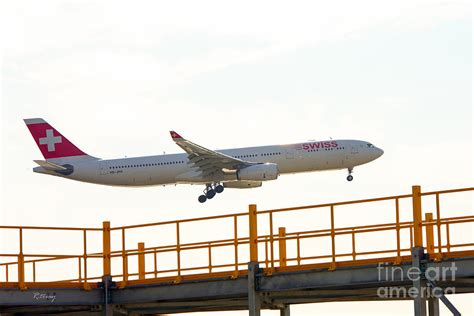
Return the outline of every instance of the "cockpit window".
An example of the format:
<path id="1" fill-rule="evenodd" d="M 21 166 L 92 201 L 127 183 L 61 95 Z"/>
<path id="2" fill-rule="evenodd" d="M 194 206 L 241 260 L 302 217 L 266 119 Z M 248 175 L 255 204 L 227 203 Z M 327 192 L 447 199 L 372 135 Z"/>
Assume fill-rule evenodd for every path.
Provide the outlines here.
<path id="1" fill-rule="evenodd" d="M 376 147 L 372 144 L 369 143 L 367 144 L 368 148 L 372 148 Z"/>

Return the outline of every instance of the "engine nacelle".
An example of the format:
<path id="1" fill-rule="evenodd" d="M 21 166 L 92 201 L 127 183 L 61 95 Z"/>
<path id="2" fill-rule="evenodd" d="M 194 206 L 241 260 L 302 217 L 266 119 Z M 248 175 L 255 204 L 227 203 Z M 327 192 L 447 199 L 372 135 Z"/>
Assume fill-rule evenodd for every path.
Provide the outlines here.
<path id="1" fill-rule="evenodd" d="M 255 188 L 263 186 L 261 181 L 234 181 L 232 182 L 226 182 L 222 185 L 227 188 L 236 188 L 238 189 Z"/>
<path id="2" fill-rule="evenodd" d="M 263 181 L 274 180 L 278 178 L 279 173 L 277 164 L 271 163 L 267 163 L 263 164 L 258 164 L 246 167 L 241 169 L 237 171 L 237 180 L 258 181 Z"/>

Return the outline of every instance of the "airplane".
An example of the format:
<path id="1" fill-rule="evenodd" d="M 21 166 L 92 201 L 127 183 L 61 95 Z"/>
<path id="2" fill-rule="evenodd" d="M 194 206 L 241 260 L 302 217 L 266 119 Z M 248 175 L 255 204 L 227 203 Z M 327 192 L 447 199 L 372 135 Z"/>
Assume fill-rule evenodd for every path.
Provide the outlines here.
<path id="1" fill-rule="evenodd" d="M 185 153 L 114 159 L 102 159 L 86 154 L 42 118 L 33 118 L 24 120 L 45 160 L 33 160 L 39 165 L 32 170 L 39 173 L 90 183 L 114 186 L 145 186 L 179 184 L 202 184 L 206 187 L 197 200 L 202 203 L 213 198 L 225 188 L 236 188 L 243 189 L 261 187 L 263 182 L 275 180 L 282 174 L 290 174 L 314 171 L 348 169 L 347 181 L 352 181 L 354 167 L 373 161 L 381 156 L 385 151 L 368 142 L 359 140 L 338 140 L 312 141 L 290 144 L 228 149 L 224 150 L 211 150 L 187 140 L 174 131 L 170 132 L 171 138 Z"/>

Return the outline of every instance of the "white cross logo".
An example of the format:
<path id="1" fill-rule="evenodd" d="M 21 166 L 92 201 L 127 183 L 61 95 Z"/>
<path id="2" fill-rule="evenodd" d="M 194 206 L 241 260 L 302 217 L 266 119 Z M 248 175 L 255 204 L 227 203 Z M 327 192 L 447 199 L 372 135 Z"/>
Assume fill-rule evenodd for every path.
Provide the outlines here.
<path id="1" fill-rule="evenodd" d="M 56 138 L 53 134 L 53 129 L 47 129 L 46 132 L 46 137 L 42 138 L 39 139 L 40 146 L 41 145 L 45 145 L 45 143 L 48 147 L 48 152 L 55 151 L 55 144 L 58 143 L 62 143 L 62 137 L 60 136 L 56 136 Z"/>

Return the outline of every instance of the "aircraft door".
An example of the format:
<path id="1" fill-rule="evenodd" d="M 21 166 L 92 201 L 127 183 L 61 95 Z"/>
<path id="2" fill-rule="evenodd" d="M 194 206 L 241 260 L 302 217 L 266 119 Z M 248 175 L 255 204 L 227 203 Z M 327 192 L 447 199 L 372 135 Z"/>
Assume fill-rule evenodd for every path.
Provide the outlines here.
<path id="1" fill-rule="evenodd" d="M 352 145 L 351 148 L 351 154 L 358 154 L 359 150 L 358 152 L 358 149 L 357 145 Z"/>
<path id="2" fill-rule="evenodd" d="M 106 163 L 102 161 L 102 162 L 99 163 L 100 173 L 100 175 L 105 175 L 109 173 L 109 171 L 107 163 Z"/>
<path id="3" fill-rule="evenodd" d="M 296 157 L 296 158 L 301 159 L 305 158 L 304 157 L 304 153 L 301 147 L 297 147 L 295 151 Z"/>

